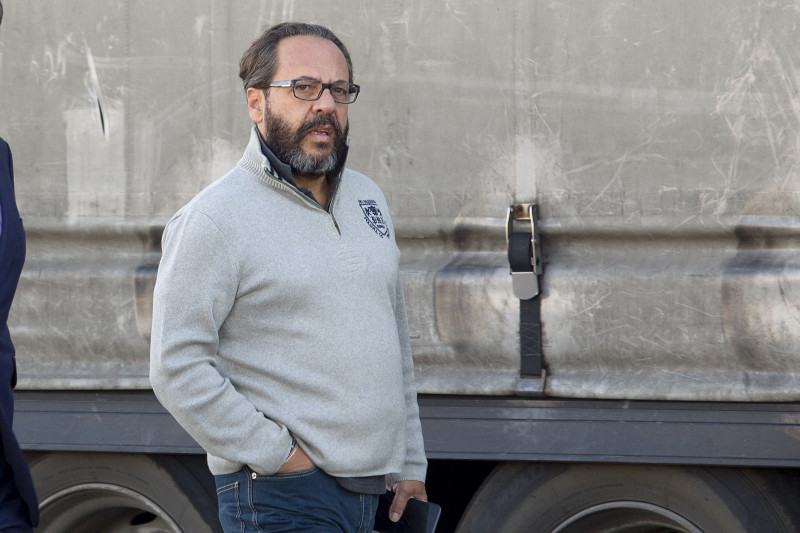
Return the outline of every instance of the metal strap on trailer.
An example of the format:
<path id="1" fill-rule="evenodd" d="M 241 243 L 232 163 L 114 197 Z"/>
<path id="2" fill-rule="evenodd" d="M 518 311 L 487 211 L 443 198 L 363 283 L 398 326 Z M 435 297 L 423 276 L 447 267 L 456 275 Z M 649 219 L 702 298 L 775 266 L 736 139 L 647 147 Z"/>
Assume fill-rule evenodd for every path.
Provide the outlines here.
<path id="1" fill-rule="evenodd" d="M 520 337 L 520 378 L 517 389 L 521 395 L 539 396 L 544 394 L 546 374 L 543 364 L 540 292 L 539 277 L 542 273 L 541 246 L 538 230 L 538 206 L 534 204 L 515 204 L 508 207 L 506 226 L 506 239 L 508 247 L 508 257 L 514 295 L 519 299 L 520 311 L 519 333 Z M 514 222 L 524 222 L 519 225 Z"/>

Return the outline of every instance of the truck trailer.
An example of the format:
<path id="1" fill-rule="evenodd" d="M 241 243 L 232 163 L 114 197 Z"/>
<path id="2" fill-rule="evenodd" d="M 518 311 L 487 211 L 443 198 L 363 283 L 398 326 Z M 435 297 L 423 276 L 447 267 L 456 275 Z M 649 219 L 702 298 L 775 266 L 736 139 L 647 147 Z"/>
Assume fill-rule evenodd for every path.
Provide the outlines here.
<path id="1" fill-rule="evenodd" d="M 328 26 L 349 46 L 361 94 L 350 110 L 351 138 L 348 166 L 373 178 L 386 194 L 399 247 L 427 457 L 429 498 L 444 507 L 439 533 L 787 533 L 800 531 L 800 63 L 800 4 L 787 0 L 554 0 L 220 1 L 9 0 L 0 32 L 0 133 L 13 151 L 17 200 L 27 233 L 28 255 L 9 321 L 18 361 L 15 432 L 28 457 L 40 500 L 41 533 L 218 532 L 215 490 L 201 449 L 156 401 L 148 379 L 151 312 L 163 225 L 178 208 L 236 164 L 251 129 L 236 63 L 243 51 L 268 25 L 296 19 Z"/>

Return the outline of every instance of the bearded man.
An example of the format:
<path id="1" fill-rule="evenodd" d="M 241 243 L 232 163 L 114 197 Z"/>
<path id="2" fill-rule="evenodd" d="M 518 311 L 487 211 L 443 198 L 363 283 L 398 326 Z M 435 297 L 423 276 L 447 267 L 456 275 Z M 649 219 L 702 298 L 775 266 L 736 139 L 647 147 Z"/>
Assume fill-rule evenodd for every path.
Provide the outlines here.
<path id="1" fill-rule="evenodd" d="M 398 250 L 386 200 L 375 182 L 346 167 L 349 106 L 359 95 L 348 50 L 328 28 L 302 23 L 283 23 L 269 29 L 241 56 L 240 67 L 250 117 L 255 125 L 243 157 L 231 171 L 197 195 L 168 221 L 162 240 L 162 256 L 154 296 L 150 378 L 157 397 L 208 454 L 208 465 L 216 480 L 221 522 L 225 531 L 371 532 L 379 495 L 392 486 L 396 494 L 389 515 L 396 522 L 410 497 L 426 499 L 424 482 L 427 465 L 420 426 L 403 291 L 400 283 Z"/>

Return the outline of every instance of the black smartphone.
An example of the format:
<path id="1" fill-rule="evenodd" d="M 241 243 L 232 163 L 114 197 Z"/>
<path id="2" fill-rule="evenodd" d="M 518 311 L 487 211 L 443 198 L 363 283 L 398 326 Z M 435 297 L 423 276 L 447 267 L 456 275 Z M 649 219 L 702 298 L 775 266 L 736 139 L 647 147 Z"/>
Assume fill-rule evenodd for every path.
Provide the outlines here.
<path id="1" fill-rule="evenodd" d="M 405 511 L 398 522 L 391 522 L 389 518 L 389 510 L 394 497 L 394 492 L 388 491 L 380 497 L 376 516 L 374 530 L 380 533 L 434 533 L 441 513 L 441 507 L 437 504 L 413 498 L 408 500 Z"/>

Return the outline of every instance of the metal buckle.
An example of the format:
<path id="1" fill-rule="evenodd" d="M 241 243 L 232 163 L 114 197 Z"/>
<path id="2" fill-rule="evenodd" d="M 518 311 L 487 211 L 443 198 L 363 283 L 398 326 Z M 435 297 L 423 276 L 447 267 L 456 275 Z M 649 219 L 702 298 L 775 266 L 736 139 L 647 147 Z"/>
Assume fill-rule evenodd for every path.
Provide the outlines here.
<path id="1" fill-rule="evenodd" d="M 539 294 L 538 276 L 542 271 L 540 245 L 537 222 L 538 218 L 538 206 L 534 204 L 515 204 L 508 207 L 506 225 L 506 241 L 508 246 L 510 235 L 513 231 L 515 221 L 529 221 L 530 225 L 531 245 L 532 256 L 530 260 L 532 271 L 516 272 L 510 269 L 512 280 L 512 287 L 515 297 L 525 300 L 533 298 Z"/>

